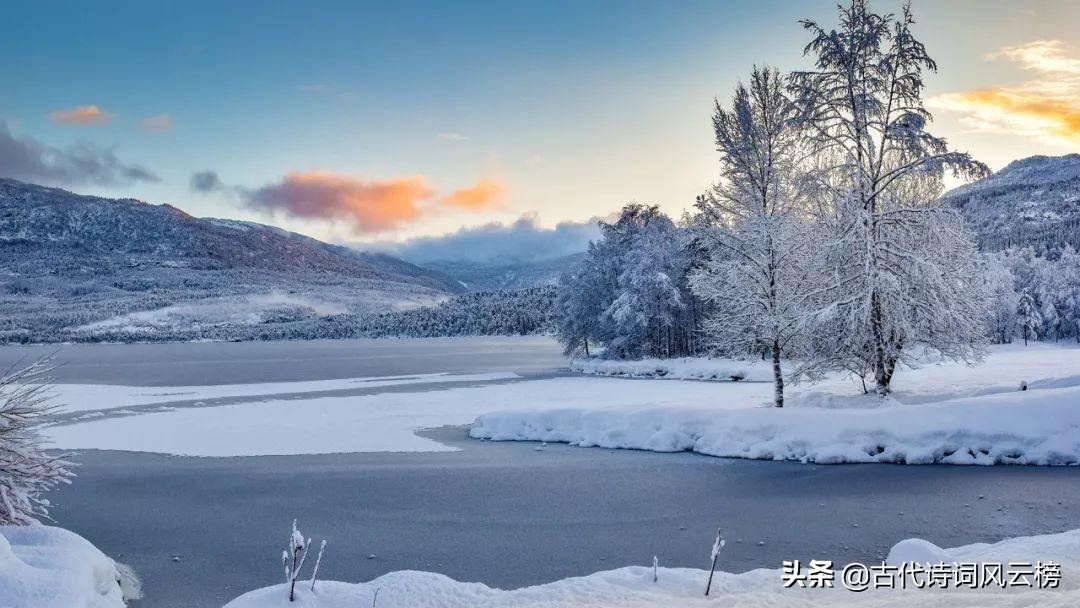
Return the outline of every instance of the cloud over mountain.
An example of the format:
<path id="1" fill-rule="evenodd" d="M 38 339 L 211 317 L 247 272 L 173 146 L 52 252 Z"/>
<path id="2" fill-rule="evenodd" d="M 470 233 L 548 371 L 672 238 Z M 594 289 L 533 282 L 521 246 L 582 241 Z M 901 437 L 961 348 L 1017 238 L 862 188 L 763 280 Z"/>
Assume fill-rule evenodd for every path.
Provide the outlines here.
<path id="1" fill-rule="evenodd" d="M 504 199 L 506 195 L 506 187 L 498 181 L 491 178 L 481 178 L 473 186 L 457 189 L 440 199 L 443 204 L 464 210 L 477 211 L 498 206 Z"/>
<path id="2" fill-rule="evenodd" d="M 247 201 L 250 206 L 261 209 L 282 211 L 292 216 L 322 219 L 346 219 L 352 221 L 359 232 L 380 232 L 393 229 L 420 217 L 420 201 L 433 197 L 435 193 L 423 175 L 406 176 L 384 180 L 369 181 L 325 171 L 291 172 L 279 182 L 267 185 L 251 192 Z"/>
<path id="3" fill-rule="evenodd" d="M 543 228 L 535 214 L 526 214 L 510 224 L 494 222 L 479 226 L 462 228 L 455 232 L 440 236 L 416 238 L 399 244 L 382 244 L 381 248 L 415 263 L 422 263 L 434 261 L 455 261 L 484 263 L 495 262 L 533 262 L 556 258 L 584 251 L 589 241 L 598 238 L 597 217 L 584 222 L 561 222 L 553 228 Z"/>
<path id="4" fill-rule="evenodd" d="M 72 186 L 92 183 L 99 185 L 122 185 L 138 182 L 155 182 L 161 180 L 155 173 L 139 165 L 126 163 L 120 160 L 112 149 L 103 148 L 87 143 L 76 144 L 64 149 L 53 147 L 27 136 L 15 136 L 4 121 L 0 119 L 0 176 L 47 184 Z"/>
<path id="5" fill-rule="evenodd" d="M 290 217 L 349 222 L 356 234 L 373 234 L 397 229 L 426 217 L 450 211 L 474 213 L 499 207 L 505 199 L 507 190 L 502 183 L 492 178 L 480 178 L 474 185 L 453 190 L 441 196 L 424 175 L 411 175 L 382 179 L 365 179 L 324 170 L 290 172 L 281 179 L 254 189 L 224 183 L 216 171 L 208 169 L 194 173 L 189 180 L 192 191 L 205 194 L 215 193 L 238 197 L 248 207 L 268 213 L 281 213 Z"/>

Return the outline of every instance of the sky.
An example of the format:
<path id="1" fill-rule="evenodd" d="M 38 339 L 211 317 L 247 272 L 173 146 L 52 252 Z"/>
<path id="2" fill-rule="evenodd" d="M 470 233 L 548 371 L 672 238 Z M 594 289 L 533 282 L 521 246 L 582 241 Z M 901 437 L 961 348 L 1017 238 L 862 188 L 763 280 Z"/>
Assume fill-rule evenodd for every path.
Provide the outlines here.
<path id="1" fill-rule="evenodd" d="M 629 201 L 651 203 L 678 217 L 717 176 L 717 162 L 710 122 L 714 97 L 724 102 L 756 63 L 786 70 L 808 67 L 801 17 L 836 24 L 835 1 L 660 2 L 608 0 L 513 2 L 197 2 L 55 2 L 44 0 L 5 5 L 6 30 L 0 41 L 0 174 L 92 194 L 170 203 L 196 216 L 226 217 L 270 223 L 329 241 L 364 245 L 437 240 L 442 234 L 473 247 L 473 236 L 490 232 L 512 241 L 517 231 L 551 233 L 610 214 Z M 916 0 L 917 32 L 940 67 L 927 78 L 927 106 L 935 113 L 935 132 L 997 170 L 1015 158 L 1080 150 L 1080 1 Z M 898 3 L 878 1 L 877 10 L 896 10 Z"/>

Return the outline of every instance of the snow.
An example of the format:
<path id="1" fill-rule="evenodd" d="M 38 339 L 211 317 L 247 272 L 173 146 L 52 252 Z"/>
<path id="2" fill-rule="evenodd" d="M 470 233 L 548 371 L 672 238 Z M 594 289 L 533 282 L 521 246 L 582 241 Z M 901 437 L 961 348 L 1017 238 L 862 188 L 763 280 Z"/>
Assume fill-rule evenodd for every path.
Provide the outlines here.
<path id="1" fill-rule="evenodd" d="M 125 604 L 120 582 L 121 574 L 116 564 L 89 542 L 73 532 L 52 526 L 33 525 L 29 526 L 0 526 L 0 606 L 15 608 L 122 608 Z"/>
<path id="2" fill-rule="evenodd" d="M 515 590 L 494 589 L 479 583 L 459 582 L 439 574 L 414 571 L 393 572 L 362 584 L 319 581 L 314 592 L 298 585 L 297 601 L 289 604 L 286 585 L 278 585 L 249 592 L 227 604 L 225 608 L 340 608 L 371 605 L 377 590 L 379 608 L 540 608 L 544 607 L 613 608 L 691 608 L 697 606 L 823 606 L 847 608 L 871 605 L 880 607 L 935 606 L 982 608 L 1014 608 L 1036 606 L 1074 606 L 1080 604 L 1080 581 L 1068 575 L 1080 566 L 1080 529 L 1059 534 L 1016 538 L 993 544 L 975 544 L 944 550 L 918 538 L 901 541 L 890 551 L 889 564 L 931 556 L 935 561 L 996 563 L 1052 561 L 1063 566 L 1060 588 L 1052 590 L 1008 589 L 909 589 L 905 590 L 873 589 L 858 594 L 839 587 L 831 589 L 783 589 L 780 570 L 760 569 L 740 574 L 716 572 L 709 598 L 702 595 L 709 571 L 683 568 L 658 568 L 658 582 L 653 582 L 653 567 L 627 567 Z"/>
<path id="3" fill-rule="evenodd" d="M 519 378 L 518 374 L 505 372 L 461 374 L 436 373 L 401 376 L 369 377 L 308 381 L 221 385 L 149 387 L 118 385 L 74 384 L 56 384 L 49 387 L 57 403 L 62 404 L 64 411 L 73 412 L 119 408 L 177 401 L 208 400 L 237 397 L 309 393 L 329 391 L 350 390 L 432 383 L 489 381 Z"/>
<path id="4" fill-rule="evenodd" d="M 1036 344 L 995 348 L 982 366 L 971 368 L 955 364 L 931 365 L 898 373 L 892 401 L 862 396 L 849 377 L 833 376 L 818 384 L 796 387 L 784 409 L 771 408 L 771 382 L 709 382 L 581 376 L 528 380 L 509 374 L 429 375 L 264 384 L 165 388 L 60 386 L 58 391 L 88 417 L 43 429 L 47 437 L 63 449 L 113 449 L 211 457 L 363 452 L 452 451 L 456 448 L 416 434 L 417 430 L 473 423 L 473 437 L 503 440 L 563 441 L 576 444 L 664 451 L 692 450 L 711 455 L 827 463 L 880 462 L 970 464 L 1076 464 L 1080 457 L 1080 350 L 1070 347 Z M 376 386 L 397 387 L 391 392 L 344 397 L 303 393 Z M 731 368 L 728 362 L 716 359 L 675 365 L 678 374 Z M 516 380 L 498 384 L 426 390 L 430 382 Z M 125 410 L 122 406 L 193 400 L 198 405 Z M 211 400 L 231 396 L 262 397 L 258 402 L 215 404 Z M 1018 391 L 1022 379 L 1030 390 Z"/>
<path id="5" fill-rule="evenodd" d="M 596 358 L 576 359 L 572 361 L 570 367 L 572 371 L 595 375 L 632 377 L 639 378 L 693 379 L 700 380 L 746 380 L 772 382 L 771 362 L 767 364 L 758 360 L 742 360 L 722 358 L 707 358 L 685 357 L 683 358 L 661 359 L 650 358 L 638 360 L 608 360 Z"/>
<path id="6" fill-rule="evenodd" d="M 1026 346 L 1019 343 L 993 346 L 984 362 L 974 367 L 951 363 L 939 364 L 928 363 L 916 369 L 901 369 L 894 380 L 893 398 L 908 404 L 933 402 L 958 397 L 1017 391 L 1021 381 L 1026 380 L 1032 388 L 1053 388 L 1080 385 L 1080 350 L 1066 344 L 1033 342 Z M 571 370 L 585 374 L 628 377 L 728 381 L 733 376 L 742 376 L 745 381 L 772 382 L 771 362 L 754 359 L 702 358 L 688 358 L 628 360 L 576 359 L 571 363 Z M 841 406 L 853 401 L 843 397 L 857 393 L 858 381 L 842 374 L 834 374 L 817 383 L 797 385 L 790 393 L 795 405 Z M 790 369 L 790 364 L 784 361 L 784 370 Z"/>
<path id="7" fill-rule="evenodd" d="M 687 450 L 714 456 L 811 462 L 825 464 L 879 462 L 911 464 L 1020 464 L 1053 465 L 1080 464 L 1080 387 L 970 398 L 913 406 L 899 404 L 860 409 L 803 407 L 795 408 L 756 408 L 709 411 L 698 408 L 647 408 L 632 410 L 579 408 L 492 413 L 478 417 L 470 433 L 478 439 L 562 442 L 578 445 L 671 452 Z"/>
<path id="8" fill-rule="evenodd" d="M 625 408 L 644 402 L 664 406 L 687 404 L 704 408 L 716 402 L 715 384 L 690 383 L 674 392 L 666 381 L 570 377 L 425 391 L 422 384 L 416 384 L 417 392 L 390 392 L 363 396 L 279 399 L 267 397 L 265 401 L 150 411 L 134 416 L 85 418 L 77 423 L 51 426 L 42 431 L 57 447 L 65 449 L 108 449 L 155 452 L 195 456 L 283 455 L 360 452 L 455 451 L 450 447 L 415 434 L 417 430 L 452 425 L 467 425 L 482 413 L 496 409 L 564 408 L 583 402 Z M 732 384 L 733 404 L 758 399 L 762 384 Z M 477 378 L 494 378 L 496 374 L 476 374 Z M 167 400 L 194 398 L 171 396 Z"/>
<path id="9" fill-rule="evenodd" d="M 470 435 L 483 439 L 564 442 L 576 445 L 672 452 L 687 450 L 714 456 L 795 461 L 828 464 L 872 462 L 915 464 L 991 464 L 1074 465 L 1080 463 L 1080 378 L 1080 357 L 1075 349 L 1043 345 L 1035 347 L 1004 347 L 995 350 L 982 367 L 970 368 L 954 364 L 934 365 L 902 372 L 894 397 L 887 400 L 853 394 L 850 380 L 837 376 L 801 392 L 794 392 L 786 409 L 761 407 L 769 392 L 765 384 L 726 384 L 711 407 L 694 404 L 663 406 L 642 400 L 634 407 L 614 408 L 592 403 L 584 407 L 517 409 L 483 414 L 475 420 Z M 758 387 L 757 396 L 744 393 L 742 403 L 729 388 Z M 1029 382 L 1029 391 L 1019 391 L 1021 379 Z"/>

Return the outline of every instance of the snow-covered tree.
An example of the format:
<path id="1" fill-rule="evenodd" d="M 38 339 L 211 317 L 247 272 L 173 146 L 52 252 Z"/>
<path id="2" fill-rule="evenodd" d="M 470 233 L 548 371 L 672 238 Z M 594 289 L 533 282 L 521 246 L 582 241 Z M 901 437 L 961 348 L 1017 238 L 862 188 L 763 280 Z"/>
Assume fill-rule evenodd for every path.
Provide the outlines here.
<path id="1" fill-rule="evenodd" d="M 946 358 L 967 361 L 978 357 L 984 314 L 984 294 L 977 276 L 974 240 L 956 214 L 933 203 L 940 191 L 941 178 L 945 170 L 970 179 L 989 173 L 986 167 L 965 153 L 950 151 L 945 141 L 926 131 L 932 117 L 922 104 L 923 73 L 937 68 L 911 30 L 915 18 L 907 5 L 899 16 L 874 13 L 866 0 L 855 0 L 840 8 L 840 28 L 832 30 L 810 20 L 802 22 L 813 38 L 804 51 L 814 59 L 814 69 L 792 74 L 791 86 L 812 151 L 821 159 L 834 159 L 823 168 L 818 182 L 833 190 L 830 223 L 836 228 L 828 254 L 836 298 L 825 320 L 839 333 L 840 341 L 818 351 L 845 363 L 860 359 L 873 373 L 878 393 L 888 394 L 895 369 L 917 349 L 933 351 Z"/>
<path id="2" fill-rule="evenodd" d="M 681 314 L 688 306 L 684 297 L 686 266 L 684 235 L 671 220 L 662 214 L 656 206 L 628 205 L 616 226 L 630 227 L 633 238 L 628 240 L 621 257 L 620 272 L 618 276 L 618 295 L 602 315 L 612 323 L 614 336 L 608 345 L 609 349 L 624 356 L 634 357 L 651 356 L 667 357 L 673 354 L 672 338 L 677 330 Z"/>
<path id="3" fill-rule="evenodd" d="M 49 455 L 44 451 L 43 440 L 36 427 L 43 417 L 55 411 L 58 407 L 50 403 L 46 385 L 42 381 L 49 368 L 43 361 L 0 376 L 0 525 L 24 525 L 35 523 L 37 517 L 48 517 L 49 501 L 44 497 L 44 493 L 62 483 L 68 483 L 74 475 L 68 462 L 62 457 Z"/>
<path id="4" fill-rule="evenodd" d="M 590 356 L 589 342 L 599 343 L 603 338 L 603 325 L 601 317 L 614 298 L 612 294 L 617 286 L 617 277 L 604 266 L 595 244 L 590 244 L 589 254 L 560 276 L 555 301 L 555 323 L 556 337 L 564 347 L 564 354 L 569 357 L 581 355 Z"/>
<path id="5" fill-rule="evenodd" d="M 984 261 L 983 274 L 988 300 L 987 330 L 993 342 L 1001 344 L 1006 344 L 1011 342 L 1017 331 L 1016 313 L 1019 296 L 1015 290 L 1015 279 L 1009 267 L 999 255 L 988 255 Z"/>
<path id="6" fill-rule="evenodd" d="M 1061 321 L 1061 317 L 1055 304 L 1056 297 L 1048 297 L 1043 302 L 1041 309 L 1041 324 L 1043 328 L 1045 338 L 1050 339 L 1059 340 L 1062 332 Z"/>
<path id="7" fill-rule="evenodd" d="M 782 354 L 801 353 L 797 341 L 811 327 L 812 297 L 819 288 L 813 235 L 815 228 L 806 222 L 807 215 L 799 192 L 802 175 L 799 163 L 801 137 L 794 127 L 796 108 L 786 95 L 784 83 L 775 68 L 754 69 L 748 86 L 738 85 L 729 110 L 717 102 L 713 121 L 716 145 L 721 155 L 721 181 L 697 200 L 699 239 L 709 256 L 706 261 L 690 278 L 694 293 L 713 306 L 712 316 L 704 322 L 704 328 L 719 349 L 734 353 L 767 352 L 771 357 L 774 374 L 774 403 L 778 408 L 784 405 L 784 376 L 781 362 Z"/>
<path id="8" fill-rule="evenodd" d="M 698 352 L 699 342 L 695 338 L 702 303 L 690 292 L 688 276 L 694 260 L 687 229 L 676 224 L 656 207 L 634 203 L 624 206 L 615 222 L 599 222 L 601 238 L 591 243 L 585 257 L 560 277 L 554 309 L 556 333 L 568 356 L 590 353 L 588 345 L 596 344 L 604 347 L 604 356 L 618 358 L 682 356 Z"/>
<path id="9" fill-rule="evenodd" d="M 1038 337 L 1038 332 L 1041 328 L 1041 321 L 1033 296 L 1026 290 L 1020 295 L 1016 310 L 1016 323 L 1022 337 L 1026 346 L 1029 341 Z"/>

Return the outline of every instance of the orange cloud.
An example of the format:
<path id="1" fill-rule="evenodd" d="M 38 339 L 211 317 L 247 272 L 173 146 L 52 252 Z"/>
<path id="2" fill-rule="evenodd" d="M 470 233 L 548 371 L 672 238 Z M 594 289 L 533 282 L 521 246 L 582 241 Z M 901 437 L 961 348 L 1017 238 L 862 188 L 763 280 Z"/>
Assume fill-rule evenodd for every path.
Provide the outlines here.
<path id="1" fill-rule="evenodd" d="M 472 186 L 455 190 L 440 200 L 443 204 L 465 210 L 472 211 L 477 211 L 498 206 L 506 196 L 506 189 L 503 184 L 491 178 L 481 178 Z"/>
<path id="2" fill-rule="evenodd" d="M 103 124 L 108 122 L 113 118 L 111 114 L 103 110 L 96 105 L 91 104 L 68 109 L 61 109 L 55 110 L 49 113 L 49 117 L 53 122 L 83 125 L 88 125 Z"/>
<path id="3" fill-rule="evenodd" d="M 980 89 L 965 92 L 942 95 L 935 99 L 936 106 L 968 114 L 965 122 L 977 130 L 1012 133 L 1062 144 L 1080 144 L 1080 97 L 1070 99 L 1017 89 Z"/>
<path id="4" fill-rule="evenodd" d="M 352 221 L 359 232 L 380 232 L 396 228 L 421 216 L 420 201 L 434 197 L 434 192 L 427 184 L 426 178 L 420 174 L 380 181 L 366 181 L 325 171 L 291 172 L 279 183 L 266 186 L 250 193 L 249 202 L 252 206 L 273 210 L 280 210 L 295 216 L 326 219 L 346 219 Z"/>
<path id="5" fill-rule="evenodd" d="M 148 117 L 140 121 L 140 127 L 145 130 L 160 132 L 166 131 L 172 127 L 172 119 L 171 115 L 167 113 L 157 115 Z"/>
<path id="6" fill-rule="evenodd" d="M 986 57 L 989 60 L 1004 58 L 1035 74 L 1033 79 L 1012 87 L 990 87 L 941 95 L 928 99 L 927 105 L 962 114 L 961 120 L 975 131 L 1002 133 L 1024 136 L 1054 145 L 1073 146 L 1080 144 L 1080 59 L 1070 56 L 1064 43 L 1056 40 L 1042 40 L 1005 48 Z"/>
<path id="7" fill-rule="evenodd" d="M 450 207 L 476 213 L 493 207 L 503 200 L 506 190 L 500 182 L 489 178 L 481 178 L 473 186 L 456 190 L 440 197 L 424 175 L 413 175 L 381 180 L 365 180 L 342 174 L 319 170 L 304 172 L 290 172 L 281 180 L 254 190 L 223 184 L 213 171 L 204 171 L 192 177 L 192 188 L 198 191 L 228 190 L 238 193 L 249 206 L 268 212 L 281 212 L 295 217 L 350 221 L 358 233 L 375 233 L 393 230 L 431 215 L 439 214 Z"/>

